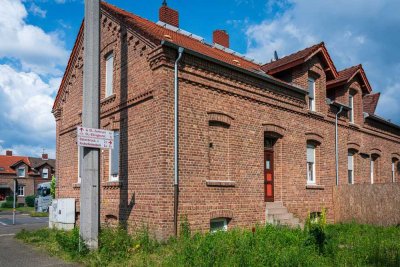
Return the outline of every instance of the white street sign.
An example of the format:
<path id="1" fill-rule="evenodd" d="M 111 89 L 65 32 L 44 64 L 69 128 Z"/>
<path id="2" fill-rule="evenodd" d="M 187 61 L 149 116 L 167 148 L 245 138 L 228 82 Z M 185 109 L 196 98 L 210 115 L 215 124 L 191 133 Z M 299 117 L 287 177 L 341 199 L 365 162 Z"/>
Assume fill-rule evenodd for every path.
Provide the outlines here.
<path id="1" fill-rule="evenodd" d="M 77 140 L 78 146 L 87 147 L 107 149 L 113 149 L 114 147 L 114 136 L 113 131 L 98 129 L 82 127 L 78 126 L 77 129 Z"/>

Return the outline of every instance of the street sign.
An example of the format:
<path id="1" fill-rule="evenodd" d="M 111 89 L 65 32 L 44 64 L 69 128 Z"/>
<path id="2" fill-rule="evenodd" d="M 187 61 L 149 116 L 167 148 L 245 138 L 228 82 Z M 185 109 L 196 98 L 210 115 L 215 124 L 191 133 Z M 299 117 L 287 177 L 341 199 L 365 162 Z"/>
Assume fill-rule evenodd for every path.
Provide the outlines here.
<path id="1" fill-rule="evenodd" d="M 106 130 L 100 129 L 90 128 L 78 126 L 77 129 L 77 140 L 78 146 L 87 147 L 107 149 L 113 149 L 114 147 L 114 135 L 113 131 Z"/>

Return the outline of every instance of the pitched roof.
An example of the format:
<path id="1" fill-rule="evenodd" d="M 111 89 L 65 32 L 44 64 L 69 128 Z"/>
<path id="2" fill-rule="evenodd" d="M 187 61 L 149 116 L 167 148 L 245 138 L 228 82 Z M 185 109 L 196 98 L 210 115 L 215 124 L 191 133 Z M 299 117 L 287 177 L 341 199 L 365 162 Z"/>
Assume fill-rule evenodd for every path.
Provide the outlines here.
<path id="1" fill-rule="evenodd" d="M 363 111 L 369 114 L 374 114 L 380 97 L 380 92 L 373 94 L 368 94 L 363 97 Z"/>
<path id="2" fill-rule="evenodd" d="M 36 169 L 37 168 L 43 166 L 45 164 L 47 164 L 53 168 L 55 168 L 55 160 L 53 159 L 44 160 L 41 158 L 29 157 L 29 160 L 31 164 L 31 167 Z"/>
<path id="3" fill-rule="evenodd" d="M 338 76 L 333 80 L 328 81 L 327 83 L 327 87 L 328 89 L 336 87 L 347 83 L 358 74 L 360 75 L 363 86 L 362 84 L 363 89 L 365 88 L 364 92 L 365 91 L 369 93 L 373 90 L 372 89 L 371 87 L 361 64 L 354 66 L 345 69 L 338 72 Z"/>
<path id="4" fill-rule="evenodd" d="M 324 42 L 322 42 L 312 46 L 299 51 L 284 57 L 272 62 L 265 64 L 261 67 L 262 70 L 271 75 L 288 69 L 296 66 L 301 64 L 305 62 L 318 53 L 322 53 L 324 59 L 328 67 L 328 71 L 332 73 L 333 77 L 337 77 L 337 71 L 329 54 L 325 46 Z"/>
<path id="5" fill-rule="evenodd" d="M 12 156 L 0 155 L 0 173 L 5 174 L 14 174 L 17 172 L 11 167 L 17 163 L 22 162 L 29 166 L 30 166 L 30 162 L 28 157 L 20 156 Z M 4 171 L 3 169 L 4 167 Z"/>
<path id="6" fill-rule="evenodd" d="M 109 12 L 122 18 L 136 28 L 142 31 L 151 37 L 153 42 L 158 45 L 164 40 L 208 56 L 241 68 L 251 70 L 260 70 L 261 65 L 244 58 L 236 53 L 236 54 L 225 51 L 203 42 L 199 40 L 162 26 L 110 4 L 105 2 L 101 2 L 101 8 Z M 77 44 L 83 35 L 83 23 L 82 23 L 72 52 L 61 83 L 60 89 L 65 85 L 68 70 L 71 68 L 73 60 L 77 52 Z M 61 91 L 59 90 L 53 105 L 53 112 L 59 99 Z"/>

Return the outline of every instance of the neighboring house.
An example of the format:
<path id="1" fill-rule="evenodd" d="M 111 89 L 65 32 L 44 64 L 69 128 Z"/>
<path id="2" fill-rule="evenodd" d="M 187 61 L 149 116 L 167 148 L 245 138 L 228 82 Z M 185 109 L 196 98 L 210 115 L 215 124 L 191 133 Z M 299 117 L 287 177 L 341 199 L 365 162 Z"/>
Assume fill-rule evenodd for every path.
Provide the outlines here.
<path id="1" fill-rule="evenodd" d="M 267 64 L 259 64 L 230 50 L 228 33 L 221 30 L 214 31 L 214 44 L 207 44 L 202 38 L 179 29 L 179 13 L 165 5 L 160 8 L 160 22 L 155 23 L 103 2 L 101 8 L 101 85 L 100 92 L 101 128 L 115 131 L 115 150 L 102 150 L 100 159 L 101 187 L 101 222 L 120 222 L 133 228 L 145 225 L 159 238 L 165 238 L 174 233 L 173 147 L 174 141 L 174 64 L 178 56 L 178 47 L 185 48 L 179 67 L 179 121 L 180 159 L 179 216 L 186 215 L 193 230 L 202 231 L 239 226 L 244 227 L 266 222 L 266 206 L 272 202 L 278 202 L 303 221 L 311 213 L 326 208 L 329 222 L 334 220 L 332 194 L 336 183 L 335 166 L 335 116 L 341 107 L 338 123 L 339 184 L 393 183 L 399 181 L 400 127 L 374 114 L 380 93 L 374 93 L 361 64 L 338 72 L 324 44 L 318 44 Z M 77 199 L 77 216 L 79 212 L 81 151 L 76 144 L 76 127 L 81 125 L 82 114 L 83 28 L 82 24 L 53 107 L 57 134 L 57 165 L 58 183 L 57 198 L 72 197 Z"/>
<path id="2" fill-rule="evenodd" d="M 14 156 L 12 151 L 8 150 L 5 155 L 0 155 L 0 200 L 4 200 L 6 196 L 11 196 L 14 189 L 14 179 L 17 178 L 18 183 L 18 187 L 16 190 L 18 198 L 18 203 L 25 203 L 25 196 L 34 195 L 38 184 L 50 181 L 52 176 L 55 172 L 55 159 L 48 159 L 48 154 L 42 154 L 41 158 L 28 157 L 24 156 Z"/>

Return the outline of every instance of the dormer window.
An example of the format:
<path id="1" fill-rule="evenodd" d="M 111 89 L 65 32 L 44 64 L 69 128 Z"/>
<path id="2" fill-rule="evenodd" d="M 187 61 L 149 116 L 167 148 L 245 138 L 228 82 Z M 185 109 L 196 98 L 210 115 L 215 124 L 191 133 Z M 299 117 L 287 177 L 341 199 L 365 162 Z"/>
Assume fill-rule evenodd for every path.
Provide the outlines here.
<path id="1" fill-rule="evenodd" d="M 42 173 L 42 178 L 47 179 L 48 179 L 49 175 L 48 170 L 48 168 L 43 168 Z"/>
<path id="2" fill-rule="evenodd" d="M 310 77 L 308 78 L 308 82 L 309 100 L 309 110 L 311 111 L 315 111 L 315 79 L 314 79 Z"/>
<path id="3" fill-rule="evenodd" d="M 25 167 L 22 166 L 18 168 L 17 171 L 18 177 L 25 177 Z"/>
<path id="4" fill-rule="evenodd" d="M 353 95 L 349 95 L 349 105 L 350 109 L 349 114 L 349 122 L 354 123 L 354 105 L 353 100 L 354 102 L 354 97 Z"/>

